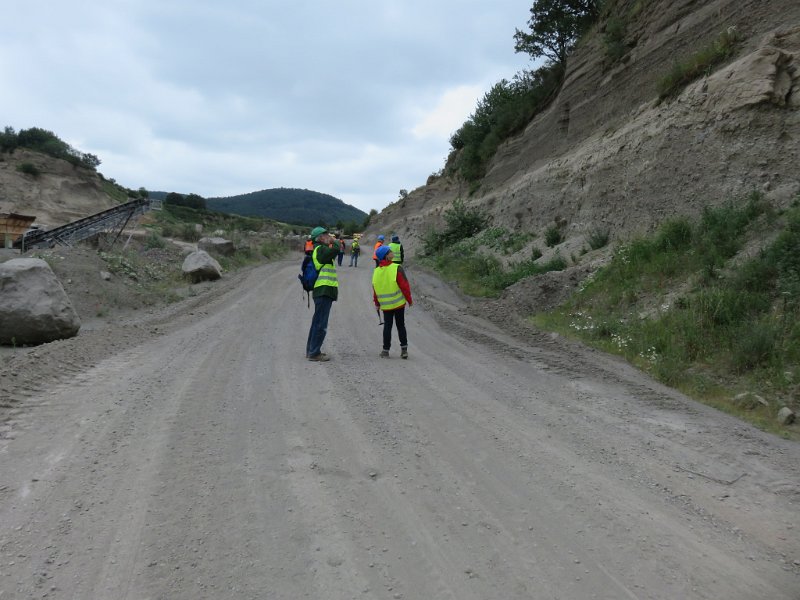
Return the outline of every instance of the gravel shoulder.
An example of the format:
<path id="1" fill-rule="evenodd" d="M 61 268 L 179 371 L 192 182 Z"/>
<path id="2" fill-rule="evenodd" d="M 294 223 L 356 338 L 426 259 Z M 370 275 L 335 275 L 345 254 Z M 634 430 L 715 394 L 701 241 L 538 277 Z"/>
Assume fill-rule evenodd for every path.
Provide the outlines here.
<path id="1" fill-rule="evenodd" d="M 796 598 L 800 587 L 800 544 L 797 532 L 800 501 L 800 446 L 765 434 L 658 384 L 618 360 L 508 320 L 485 321 L 464 299 L 434 277 L 409 268 L 417 304 L 408 311 L 410 360 L 379 359 L 380 331 L 369 293 L 371 267 L 340 268 L 341 296 L 333 309 L 325 348 L 332 362 L 312 364 L 302 358 L 311 314 L 296 282 L 297 260 L 288 260 L 239 271 L 175 304 L 120 314 L 69 339 L 4 355 L 0 369 L 0 598 L 509 598 Z"/>

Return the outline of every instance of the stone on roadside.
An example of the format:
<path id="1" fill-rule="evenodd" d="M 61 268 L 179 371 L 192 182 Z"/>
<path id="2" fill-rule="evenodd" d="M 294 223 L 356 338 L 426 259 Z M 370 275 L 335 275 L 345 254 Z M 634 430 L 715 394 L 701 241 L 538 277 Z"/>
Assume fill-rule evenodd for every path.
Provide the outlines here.
<path id="1" fill-rule="evenodd" d="M 198 249 L 203 250 L 225 256 L 231 256 L 235 251 L 235 247 L 232 241 L 219 237 L 203 237 L 197 242 Z"/>
<path id="2" fill-rule="evenodd" d="M 780 409 L 777 415 L 778 422 L 784 425 L 788 425 L 794 423 L 796 416 L 794 411 L 788 407 L 784 407 Z"/>
<path id="3" fill-rule="evenodd" d="M 769 402 L 759 395 L 752 392 L 743 392 L 736 395 L 733 399 L 733 404 L 738 407 L 745 410 L 752 410 L 760 406 L 769 407 Z"/>
<path id="4" fill-rule="evenodd" d="M 0 265 L 0 344 L 40 344 L 71 337 L 77 334 L 81 326 L 80 319 L 60 282 L 45 260 L 34 258 L 19 258 L 8 260 Z"/>
<path id="5" fill-rule="evenodd" d="M 182 271 L 193 283 L 208 280 L 216 280 L 221 278 L 222 269 L 218 262 L 206 252 L 202 250 L 197 250 L 188 255 L 183 262 Z"/>

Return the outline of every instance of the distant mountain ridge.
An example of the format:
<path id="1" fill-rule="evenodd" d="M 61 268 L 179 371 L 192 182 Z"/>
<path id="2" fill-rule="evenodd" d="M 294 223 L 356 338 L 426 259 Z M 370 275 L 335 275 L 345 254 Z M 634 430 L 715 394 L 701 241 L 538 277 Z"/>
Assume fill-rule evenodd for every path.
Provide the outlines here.
<path id="1" fill-rule="evenodd" d="M 246 216 L 254 216 L 263 217 L 287 223 L 311 226 L 322 224 L 332 226 L 338 223 L 356 223 L 360 226 L 367 217 L 366 213 L 331 195 L 304 189 L 290 188 L 272 188 L 235 196 L 206 198 L 206 205 L 209 210 Z M 163 199 L 168 193 L 165 192 L 150 192 L 150 197 Z"/>

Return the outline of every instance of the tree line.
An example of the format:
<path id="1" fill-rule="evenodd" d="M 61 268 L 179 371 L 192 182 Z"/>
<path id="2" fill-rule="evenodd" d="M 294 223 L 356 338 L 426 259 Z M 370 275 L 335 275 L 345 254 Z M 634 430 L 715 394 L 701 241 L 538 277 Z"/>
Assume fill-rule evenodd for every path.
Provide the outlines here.
<path id="1" fill-rule="evenodd" d="M 6 126 L 0 136 L 0 153 L 11 153 L 19 148 L 23 148 L 39 152 L 56 158 L 65 160 L 75 165 L 95 170 L 102 163 L 96 155 L 79 151 L 62 140 L 51 131 L 36 127 L 15 131 L 13 127 Z"/>
<path id="2" fill-rule="evenodd" d="M 468 181 L 476 181 L 484 175 L 487 164 L 502 141 L 522 130 L 534 116 L 546 108 L 558 92 L 563 82 L 567 57 L 581 35 L 585 33 L 598 18 L 602 7 L 602 0 L 535 0 L 531 8 L 527 31 L 517 29 L 514 35 L 514 51 L 528 54 L 534 59 L 545 58 L 544 64 L 535 70 L 522 70 L 509 81 L 504 79 L 494 85 L 479 101 L 475 110 L 466 121 L 450 138 L 451 151 L 445 171 L 458 173 Z"/>

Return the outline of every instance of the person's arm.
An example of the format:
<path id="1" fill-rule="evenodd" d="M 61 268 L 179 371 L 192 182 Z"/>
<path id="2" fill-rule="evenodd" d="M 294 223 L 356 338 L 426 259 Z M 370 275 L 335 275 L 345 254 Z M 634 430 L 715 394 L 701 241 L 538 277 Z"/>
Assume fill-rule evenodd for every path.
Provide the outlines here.
<path id="1" fill-rule="evenodd" d="M 324 264 L 329 263 L 334 261 L 339 252 L 338 248 L 334 247 L 332 248 L 324 244 L 319 246 L 319 250 L 317 252 L 317 259 L 320 263 Z"/>
<path id="2" fill-rule="evenodd" d="M 377 294 L 373 286 L 373 301 L 376 308 L 378 309 L 380 308 L 380 304 L 378 298 L 377 299 Z"/>
<path id="3" fill-rule="evenodd" d="M 403 271 L 402 267 L 398 267 L 396 281 L 407 302 L 409 306 L 413 306 L 413 298 L 412 300 L 410 285 Z"/>

